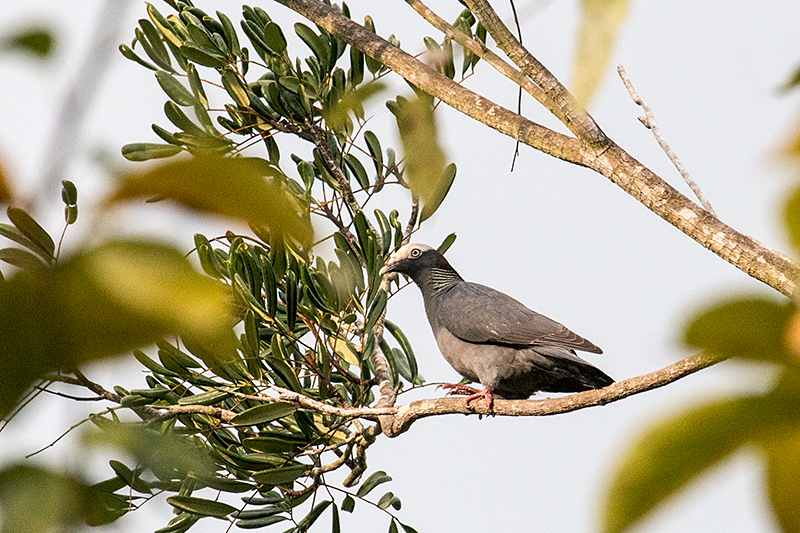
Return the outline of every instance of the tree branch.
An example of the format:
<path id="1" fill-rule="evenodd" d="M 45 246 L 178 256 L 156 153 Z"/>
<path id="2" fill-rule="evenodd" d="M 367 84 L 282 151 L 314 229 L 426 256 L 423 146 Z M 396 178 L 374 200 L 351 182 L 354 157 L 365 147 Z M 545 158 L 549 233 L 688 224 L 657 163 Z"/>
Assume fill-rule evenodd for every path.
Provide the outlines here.
<path id="1" fill-rule="evenodd" d="M 591 139 L 605 138 L 592 134 L 593 128 L 580 112 L 570 109 L 573 99 L 563 95 L 558 83 L 548 71 L 525 72 L 556 100 L 555 111 L 584 136 L 585 142 L 550 130 L 498 105 L 458 84 L 318 0 L 276 0 L 385 65 L 421 89 L 471 117 L 538 150 L 566 161 L 590 168 L 605 176 L 659 216 L 705 247 L 751 276 L 769 285 L 787 296 L 793 295 L 800 272 L 800 266 L 789 258 L 738 232 L 698 206 L 611 141 L 592 144 Z M 465 0 L 471 5 L 486 4 L 477 0 Z M 540 64 L 536 61 L 525 63 L 532 68 Z M 518 53 L 510 47 L 508 53 L 516 57 Z"/>
<path id="2" fill-rule="evenodd" d="M 656 123 L 651 109 L 647 103 L 635 90 L 622 65 L 617 66 L 618 73 L 635 104 L 641 107 L 645 113 L 645 117 L 639 117 L 640 122 L 653 133 L 659 145 L 676 168 L 685 181 L 690 187 L 698 199 L 705 210 L 716 216 L 716 214 L 711 205 L 700 189 L 696 182 L 692 179 L 687 170 L 670 146 L 668 145 Z"/>

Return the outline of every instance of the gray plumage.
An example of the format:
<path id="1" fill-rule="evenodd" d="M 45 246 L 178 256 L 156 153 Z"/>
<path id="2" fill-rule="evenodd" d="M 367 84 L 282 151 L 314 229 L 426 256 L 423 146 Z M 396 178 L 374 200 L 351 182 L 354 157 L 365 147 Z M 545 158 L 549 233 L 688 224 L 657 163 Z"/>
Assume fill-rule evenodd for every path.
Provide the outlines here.
<path id="1" fill-rule="evenodd" d="M 510 296 L 484 285 L 464 281 L 441 254 L 429 246 L 421 244 L 409 244 L 398 249 L 381 273 L 399 272 L 409 275 L 422 292 L 427 316 L 440 350 L 447 361 L 459 374 L 472 381 L 481 383 L 486 389 L 469 397 L 485 396 L 490 408 L 492 395 L 510 399 L 525 399 L 536 391 L 559 392 L 574 392 L 599 388 L 612 384 L 614 380 L 594 366 L 576 355 L 576 350 L 601 354 L 602 350 L 557 322 L 531 310 Z"/>

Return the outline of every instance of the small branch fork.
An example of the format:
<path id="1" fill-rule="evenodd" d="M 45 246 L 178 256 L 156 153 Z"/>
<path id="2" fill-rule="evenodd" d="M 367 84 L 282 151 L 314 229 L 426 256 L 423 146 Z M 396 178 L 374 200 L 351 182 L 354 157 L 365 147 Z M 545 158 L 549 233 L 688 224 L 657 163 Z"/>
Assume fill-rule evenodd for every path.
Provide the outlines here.
<path id="1" fill-rule="evenodd" d="M 617 68 L 618 73 L 635 104 L 639 105 L 645 113 L 645 117 L 639 117 L 639 121 L 648 129 L 651 130 L 659 145 L 676 168 L 685 181 L 691 188 L 706 211 L 716 216 L 716 214 L 707 198 L 706 198 L 697 184 L 691 177 L 688 171 L 668 144 L 661 133 L 657 125 L 651 109 L 647 103 L 635 90 L 627 75 L 625 70 L 621 64 Z"/>

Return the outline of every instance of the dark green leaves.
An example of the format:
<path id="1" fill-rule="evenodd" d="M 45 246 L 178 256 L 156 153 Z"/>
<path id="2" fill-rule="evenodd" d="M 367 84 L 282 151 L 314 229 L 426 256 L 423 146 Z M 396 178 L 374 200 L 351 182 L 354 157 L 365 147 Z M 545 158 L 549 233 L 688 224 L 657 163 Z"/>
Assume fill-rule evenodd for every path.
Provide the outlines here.
<path id="1" fill-rule="evenodd" d="M 252 477 L 257 482 L 272 486 L 290 486 L 293 481 L 305 475 L 311 467 L 304 465 L 296 465 L 270 469 L 255 473 Z"/>
<path id="2" fill-rule="evenodd" d="M 362 498 L 369 494 L 374 488 L 383 483 L 389 482 L 393 479 L 383 471 L 377 471 L 368 477 L 362 484 L 357 491 L 357 495 Z"/>

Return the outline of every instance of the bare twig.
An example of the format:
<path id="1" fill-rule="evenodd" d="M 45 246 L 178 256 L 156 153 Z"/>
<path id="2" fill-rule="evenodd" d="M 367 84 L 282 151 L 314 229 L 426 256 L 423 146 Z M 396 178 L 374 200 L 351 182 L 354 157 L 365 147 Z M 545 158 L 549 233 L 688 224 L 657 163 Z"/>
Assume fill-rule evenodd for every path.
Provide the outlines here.
<path id="1" fill-rule="evenodd" d="M 706 211 L 716 216 L 716 214 L 711 205 L 697 184 L 690 176 L 688 171 L 665 140 L 658 127 L 651 109 L 645 100 L 636 92 L 629 79 L 623 66 L 619 64 L 617 71 L 635 104 L 639 105 L 645 113 L 645 117 L 639 117 L 639 121 L 647 128 L 652 131 L 659 145 L 695 194 Z"/>
<path id="2" fill-rule="evenodd" d="M 418 221 L 419 209 L 420 204 L 418 196 L 412 192 L 412 206 L 411 211 L 408 222 L 405 229 L 403 237 L 403 244 L 407 244 L 410 242 L 410 238 Z"/>

